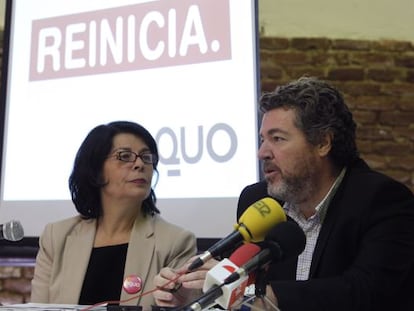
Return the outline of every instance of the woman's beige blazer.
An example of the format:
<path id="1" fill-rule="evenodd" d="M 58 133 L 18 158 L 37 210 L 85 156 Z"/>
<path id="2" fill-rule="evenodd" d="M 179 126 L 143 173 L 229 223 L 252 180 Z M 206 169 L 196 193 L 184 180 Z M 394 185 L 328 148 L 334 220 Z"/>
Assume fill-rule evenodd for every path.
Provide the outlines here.
<path id="1" fill-rule="evenodd" d="M 94 241 L 96 229 L 96 220 L 85 220 L 78 216 L 46 225 L 39 241 L 39 251 L 36 259 L 36 263 L 32 285 L 31 302 L 58 304 L 78 304 L 80 294 Z M 131 235 L 126 258 L 124 277 L 134 274 L 140 276 L 143 281 L 143 288 L 140 294 L 153 289 L 153 278 L 163 267 L 168 266 L 173 268 L 182 266 L 190 257 L 196 254 L 196 240 L 194 234 L 162 219 L 159 215 L 155 215 L 136 220 Z M 153 295 L 149 294 L 121 304 L 126 305 L 140 305 L 147 309 L 154 303 Z M 121 300 L 126 300 L 138 294 L 131 295 L 122 290 Z"/>

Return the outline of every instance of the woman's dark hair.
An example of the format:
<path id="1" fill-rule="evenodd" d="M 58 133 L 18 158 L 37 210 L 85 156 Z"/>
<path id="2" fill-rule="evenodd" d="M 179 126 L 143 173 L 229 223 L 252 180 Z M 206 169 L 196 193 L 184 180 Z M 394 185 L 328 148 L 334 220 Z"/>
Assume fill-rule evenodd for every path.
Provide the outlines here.
<path id="1" fill-rule="evenodd" d="M 320 143 L 324 136 L 329 132 L 333 137 L 331 150 L 329 156 L 337 167 L 342 167 L 349 164 L 358 157 L 358 151 L 356 146 L 355 137 L 356 126 L 351 113 L 345 103 L 343 97 L 339 91 L 325 82 L 312 77 L 304 77 L 283 86 L 277 87 L 274 92 L 264 94 L 260 100 L 260 111 L 264 112 L 281 107 L 295 110 L 296 114 L 295 125 L 303 131 L 308 142 L 314 145 Z"/>
<path id="2" fill-rule="evenodd" d="M 102 178 L 102 174 L 104 163 L 113 147 L 113 138 L 118 134 L 125 133 L 134 135 L 142 139 L 149 148 L 151 152 L 157 156 L 157 162 L 153 164 L 154 172 L 158 173 L 157 168 L 159 155 L 156 143 L 151 134 L 143 127 L 136 123 L 125 121 L 116 121 L 106 124 L 97 126 L 91 130 L 81 145 L 76 155 L 72 172 L 69 178 L 69 187 L 73 203 L 80 214 L 86 218 L 97 218 L 102 215 L 101 194 L 101 189 L 105 184 Z M 143 202 L 142 208 L 145 215 L 153 215 L 160 212 L 155 206 L 156 201 L 156 197 L 152 188 L 150 194 Z"/>

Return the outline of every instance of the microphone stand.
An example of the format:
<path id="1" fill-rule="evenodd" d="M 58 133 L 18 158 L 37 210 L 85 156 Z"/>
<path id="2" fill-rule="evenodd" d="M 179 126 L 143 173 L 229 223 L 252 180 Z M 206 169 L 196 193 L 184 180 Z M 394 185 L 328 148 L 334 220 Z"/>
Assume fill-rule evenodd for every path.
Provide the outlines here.
<path id="1" fill-rule="evenodd" d="M 238 308 L 238 310 L 247 310 L 242 307 L 245 307 L 249 310 L 254 311 L 268 311 L 272 310 L 279 311 L 281 310 L 266 296 L 266 289 L 268 282 L 266 275 L 267 275 L 265 267 L 258 269 L 256 274 L 255 291 L 255 295 L 242 302 Z"/>

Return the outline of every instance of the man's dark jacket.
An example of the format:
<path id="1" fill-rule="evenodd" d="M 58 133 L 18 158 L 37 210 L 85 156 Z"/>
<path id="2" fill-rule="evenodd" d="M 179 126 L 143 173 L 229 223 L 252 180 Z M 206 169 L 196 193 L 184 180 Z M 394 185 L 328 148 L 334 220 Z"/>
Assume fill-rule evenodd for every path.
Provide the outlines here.
<path id="1" fill-rule="evenodd" d="M 348 168 L 343 180 L 330 204 L 320 232 L 312 259 L 309 281 L 295 281 L 297 258 L 271 264 L 267 277 L 278 299 L 279 307 L 282 311 L 403 311 L 414 310 L 414 197 L 412 192 L 402 184 L 384 175 L 370 169 L 363 160 L 359 159 Z M 262 181 L 244 188 L 238 202 L 237 219 L 246 208 L 259 199 L 268 196 L 266 183 Z"/>

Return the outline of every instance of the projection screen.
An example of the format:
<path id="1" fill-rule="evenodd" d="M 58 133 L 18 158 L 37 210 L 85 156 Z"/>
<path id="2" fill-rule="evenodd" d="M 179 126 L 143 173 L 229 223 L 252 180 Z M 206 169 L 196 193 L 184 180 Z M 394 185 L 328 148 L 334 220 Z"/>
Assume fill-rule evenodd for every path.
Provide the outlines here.
<path id="1" fill-rule="evenodd" d="M 154 186 L 162 216 L 169 221 L 192 230 L 200 238 L 220 238 L 230 233 L 236 220 L 237 199 L 243 187 L 258 180 L 257 139 L 258 56 L 257 51 L 256 2 L 252 0 L 164 0 L 160 1 L 108 0 L 16 0 L 7 2 L 7 10 L 3 64 L 2 99 L 3 134 L 2 149 L 0 223 L 13 219 L 21 221 L 27 237 L 38 237 L 47 223 L 75 215 L 76 211 L 70 199 L 68 181 L 76 151 L 87 134 L 96 125 L 117 120 L 128 120 L 140 123 L 150 131 L 159 145 L 160 157 L 158 182 Z"/>

